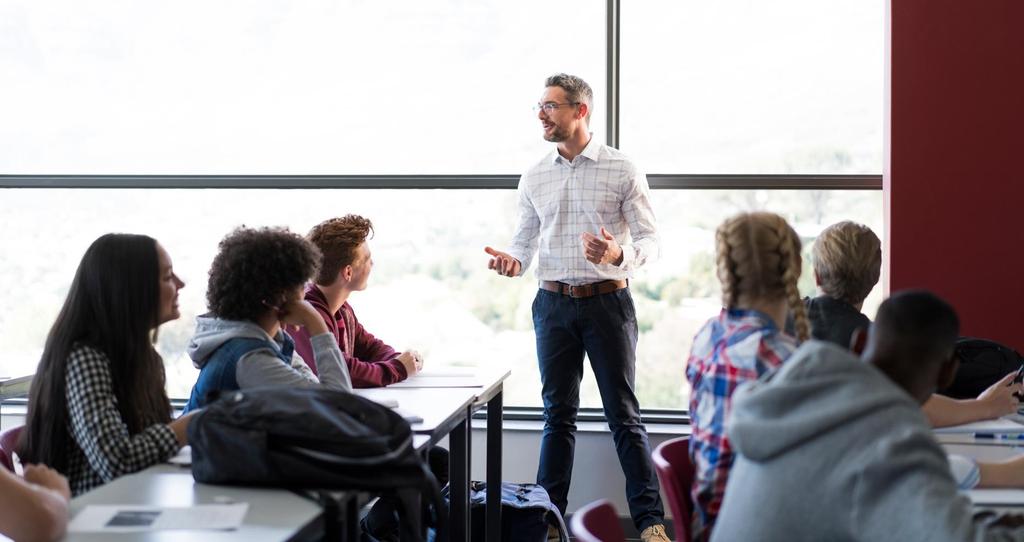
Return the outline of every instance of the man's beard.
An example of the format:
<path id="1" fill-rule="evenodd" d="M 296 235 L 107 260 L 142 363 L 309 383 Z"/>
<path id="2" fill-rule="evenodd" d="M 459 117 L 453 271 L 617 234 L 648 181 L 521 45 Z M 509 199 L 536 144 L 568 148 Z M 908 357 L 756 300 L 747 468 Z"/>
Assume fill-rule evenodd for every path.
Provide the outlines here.
<path id="1" fill-rule="evenodd" d="M 557 126 L 549 133 L 545 133 L 544 138 L 546 141 L 560 143 L 558 142 L 563 142 L 569 139 L 570 134 L 566 132 L 563 128 Z"/>

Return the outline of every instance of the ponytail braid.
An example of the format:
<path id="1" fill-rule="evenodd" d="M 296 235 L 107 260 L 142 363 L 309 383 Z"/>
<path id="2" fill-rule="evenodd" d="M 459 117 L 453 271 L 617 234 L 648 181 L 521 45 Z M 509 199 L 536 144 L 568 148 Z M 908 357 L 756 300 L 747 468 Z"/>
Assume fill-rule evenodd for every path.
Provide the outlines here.
<path id="1" fill-rule="evenodd" d="M 732 250 L 732 246 L 729 241 L 730 235 L 728 231 L 730 225 L 726 223 L 716 230 L 716 273 L 721 284 L 723 306 L 728 307 L 734 306 L 737 302 L 738 294 L 738 278 L 736 272 L 736 264 Z"/>
<path id="2" fill-rule="evenodd" d="M 788 223 L 780 215 L 764 212 L 738 214 L 724 221 L 716 231 L 716 265 L 718 277 L 721 283 L 723 302 L 726 307 L 732 307 L 758 299 L 775 300 L 784 298 L 793 317 L 797 336 L 800 341 L 806 340 L 811 333 L 805 307 L 799 294 L 798 281 L 801 271 L 800 240 Z"/>
<path id="3" fill-rule="evenodd" d="M 792 229 L 784 219 L 777 217 L 776 231 L 778 238 L 778 251 L 781 257 L 780 264 L 781 277 L 790 311 L 793 317 L 795 331 L 800 342 L 806 341 L 810 335 L 810 328 L 806 310 L 798 289 L 798 281 L 801 270 L 800 241 Z"/>

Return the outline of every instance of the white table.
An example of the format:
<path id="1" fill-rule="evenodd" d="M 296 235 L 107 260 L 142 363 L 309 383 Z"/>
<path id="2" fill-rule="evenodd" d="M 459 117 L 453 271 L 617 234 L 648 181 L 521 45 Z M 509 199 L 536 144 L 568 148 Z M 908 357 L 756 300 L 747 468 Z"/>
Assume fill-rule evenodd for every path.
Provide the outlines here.
<path id="1" fill-rule="evenodd" d="M 427 378 L 413 378 L 392 387 L 356 390 L 363 397 L 398 401 L 398 410 L 419 414 L 424 422 L 411 424 L 415 433 L 429 436 L 430 446 L 448 435 L 450 450 L 450 495 L 451 541 L 468 540 L 471 532 L 469 513 L 469 495 L 471 444 L 470 434 L 472 413 L 479 408 L 487 408 L 486 480 L 487 484 L 486 539 L 490 542 L 500 542 L 501 534 L 502 428 L 503 384 L 510 374 L 508 369 L 483 370 L 475 371 L 472 378 L 461 379 L 456 377 L 449 380 L 453 387 L 441 386 Z M 470 381 L 476 385 L 467 385 L 459 380 Z"/>
<path id="2" fill-rule="evenodd" d="M 249 508 L 241 528 L 233 531 L 212 531 L 182 530 L 116 534 L 104 533 L 68 533 L 66 541 L 183 541 L 188 540 L 253 542 L 309 539 L 321 530 L 322 507 L 318 504 L 284 489 L 252 488 L 201 484 L 194 481 L 190 469 L 169 465 L 159 465 L 118 479 L 71 500 L 72 517 L 89 504 L 123 504 L 180 507 L 229 501 L 249 503 Z"/>
<path id="3" fill-rule="evenodd" d="M 6 399 L 27 396 L 29 392 L 34 375 L 16 377 L 0 377 L 0 407 Z"/>

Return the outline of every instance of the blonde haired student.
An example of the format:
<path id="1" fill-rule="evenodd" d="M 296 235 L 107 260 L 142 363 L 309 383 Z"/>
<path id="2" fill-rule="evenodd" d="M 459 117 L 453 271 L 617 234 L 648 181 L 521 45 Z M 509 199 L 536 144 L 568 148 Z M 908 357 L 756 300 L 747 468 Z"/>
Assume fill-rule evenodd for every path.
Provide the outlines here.
<path id="1" fill-rule="evenodd" d="M 851 221 L 841 221 L 824 229 L 815 242 L 812 252 L 815 280 L 821 295 L 805 300 L 813 338 L 832 342 L 844 348 L 851 348 L 854 332 L 859 328 L 867 329 L 872 322 L 861 312 L 864 300 L 879 280 L 881 268 L 881 243 L 877 235 L 867 226 Z M 975 399 L 956 400 L 935 393 L 922 407 L 933 427 L 942 427 L 998 417 L 1016 412 L 1019 406 L 1016 394 L 1024 393 L 1024 385 L 1012 382 L 1015 373 L 1010 373 L 987 389 Z"/>
<path id="2" fill-rule="evenodd" d="M 724 421 L 731 408 L 731 396 L 739 384 L 754 380 L 783 362 L 810 333 L 804 304 L 796 287 L 801 271 L 800 240 L 785 219 L 771 212 L 740 213 L 722 223 L 716 231 L 716 257 L 717 275 L 721 283 L 724 307 L 719 315 L 709 320 L 694 339 L 686 370 L 691 387 L 690 410 L 692 434 L 690 450 L 696 470 L 692 494 L 696 507 L 693 532 L 696 540 L 706 540 L 709 536 L 722 502 L 729 472 L 734 460 L 733 451 L 725 432 Z M 784 327 L 788 312 L 793 314 L 796 337 L 786 334 Z"/>
<path id="3" fill-rule="evenodd" d="M 881 268 L 881 241 L 868 226 L 850 221 L 843 221 L 825 228 L 816 239 L 812 251 L 814 275 L 820 295 L 806 300 L 807 309 L 813 338 L 834 343 L 844 348 L 849 348 L 854 331 L 859 328 L 867 329 L 871 322 L 861 311 L 865 299 L 879 280 Z"/>

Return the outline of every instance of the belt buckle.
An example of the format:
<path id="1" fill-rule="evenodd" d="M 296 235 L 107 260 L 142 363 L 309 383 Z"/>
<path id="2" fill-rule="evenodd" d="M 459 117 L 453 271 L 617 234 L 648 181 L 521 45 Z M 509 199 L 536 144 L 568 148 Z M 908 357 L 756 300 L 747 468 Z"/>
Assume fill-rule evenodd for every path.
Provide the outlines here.
<path id="1" fill-rule="evenodd" d="M 569 288 L 569 297 L 575 299 L 586 297 L 583 293 L 589 285 L 571 285 Z"/>
<path id="2" fill-rule="evenodd" d="M 573 285 L 569 285 L 568 290 L 568 295 L 570 298 L 574 298 L 574 299 L 579 297 L 575 293 L 578 286 Z"/>

